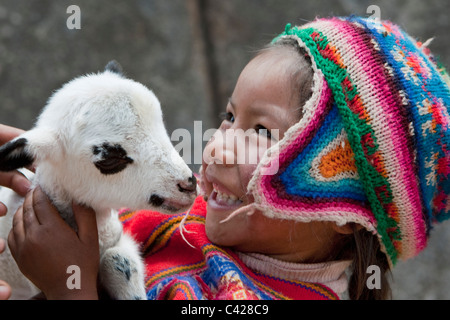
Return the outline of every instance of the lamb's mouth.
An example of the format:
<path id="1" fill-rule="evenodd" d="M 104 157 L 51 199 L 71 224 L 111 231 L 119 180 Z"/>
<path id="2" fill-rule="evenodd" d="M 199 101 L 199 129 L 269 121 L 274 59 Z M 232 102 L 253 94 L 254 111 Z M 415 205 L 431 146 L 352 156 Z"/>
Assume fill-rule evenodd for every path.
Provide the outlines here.
<path id="1" fill-rule="evenodd" d="M 191 204 L 192 203 L 187 204 L 187 203 L 176 202 L 172 200 L 164 198 L 156 194 L 152 194 L 149 200 L 149 203 L 153 206 L 157 208 L 160 208 L 165 211 L 172 213 L 179 212 L 177 211 L 188 209 Z"/>

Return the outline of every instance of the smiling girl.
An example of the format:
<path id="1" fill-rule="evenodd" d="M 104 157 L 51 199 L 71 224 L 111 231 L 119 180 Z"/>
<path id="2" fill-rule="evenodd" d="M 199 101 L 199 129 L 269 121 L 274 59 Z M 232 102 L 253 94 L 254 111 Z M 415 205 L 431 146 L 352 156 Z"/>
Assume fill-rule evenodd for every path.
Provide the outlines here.
<path id="1" fill-rule="evenodd" d="M 319 19 L 300 27 L 287 26 L 285 31 L 248 63 L 240 75 L 226 108 L 222 124 L 205 148 L 199 183 L 201 194 L 187 215 L 165 215 L 150 211 L 120 212 L 125 230 L 141 243 L 147 270 L 147 298 L 153 299 L 384 299 L 391 296 L 386 274 L 398 260 L 412 258 L 425 248 L 432 223 L 442 221 L 450 217 L 450 130 L 448 77 L 443 68 L 438 67 L 428 49 L 392 23 L 352 17 Z M 19 259 L 35 248 L 14 232 L 10 239 L 16 249 L 15 256 L 19 265 L 36 284 L 43 281 L 31 262 Z M 45 296 L 70 298 L 71 293 L 57 275 L 66 271 L 63 264 L 54 263 L 45 267 L 56 276 L 46 278 Z M 26 212 L 54 221 L 58 217 L 39 190 L 28 195 Z M 63 257 L 71 256 L 70 245 L 78 235 L 72 232 L 58 238 L 59 248 L 67 241 L 67 250 L 58 253 Z M 369 266 L 379 269 L 375 286 L 367 287 Z M 86 286 L 76 296 L 96 297 L 94 286 Z M 82 272 L 91 278 L 98 272 L 94 267 Z M 80 219 L 80 233 L 89 226 L 88 220 Z M 99 259 L 91 251 L 86 250 L 85 259 Z M 43 243 L 39 248 L 52 250 L 51 243 Z"/>

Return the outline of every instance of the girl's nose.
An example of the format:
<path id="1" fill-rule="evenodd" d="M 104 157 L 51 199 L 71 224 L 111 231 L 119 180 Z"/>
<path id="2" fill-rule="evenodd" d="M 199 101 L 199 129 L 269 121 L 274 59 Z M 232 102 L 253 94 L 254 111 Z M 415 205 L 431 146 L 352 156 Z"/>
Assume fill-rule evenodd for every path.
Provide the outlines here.
<path id="1" fill-rule="evenodd" d="M 232 166 L 236 164 L 236 140 L 234 135 L 230 134 L 230 130 L 223 131 L 218 129 L 206 146 L 203 153 L 203 161 L 207 164 L 213 164 L 211 163 L 220 164 L 226 166 Z"/>

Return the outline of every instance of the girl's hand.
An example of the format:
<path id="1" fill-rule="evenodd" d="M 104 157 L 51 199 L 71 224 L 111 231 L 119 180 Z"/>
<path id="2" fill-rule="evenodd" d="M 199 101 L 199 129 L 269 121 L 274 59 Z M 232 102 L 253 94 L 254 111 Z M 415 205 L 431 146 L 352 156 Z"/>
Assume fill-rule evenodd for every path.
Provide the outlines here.
<path id="1" fill-rule="evenodd" d="M 97 227 L 95 213 L 92 209 L 85 208 L 74 204 L 73 209 L 78 229 L 77 233 L 66 223 L 41 189 L 38 187 L 26 195 L 23 206 L 18 209 L 13 220 L 13 227 L 8 238 L 8 243 L 12 254 L 23 274 L 29 278 L 36 286 L 42 290 L 47 299 L 98 299 L 97 288 L 97 277 L 99 265 L 99 251 Z M 72 280 L 79 277 L 80 289 L 71 288 Z M 69 267 L 76 266 L 79 271 L 77 276 Z"/>

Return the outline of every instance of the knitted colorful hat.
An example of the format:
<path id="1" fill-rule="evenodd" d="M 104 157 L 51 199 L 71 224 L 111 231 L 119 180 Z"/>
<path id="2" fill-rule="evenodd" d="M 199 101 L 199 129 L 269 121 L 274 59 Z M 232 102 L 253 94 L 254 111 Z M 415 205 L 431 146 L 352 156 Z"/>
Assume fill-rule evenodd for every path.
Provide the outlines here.
<path id="1" fill-rule="evenodd" d="M 284 33 L 274 39 L 293 38 L 304 48 L 311 59 L 314 76 L 313 94 L 304 107 L 302 119 L 288 131 L 278 144 L 267 151 L 248 186 L 255 199 L 256 207 L 270 217 L 303 221 L 334 221 L 341 225 L 353 221 L 378 235 L 383 249 L 392 265 L 398 260 L 413 257 L 425 248 L 432 224 L 450 218 L 450 122 L 449 111 L 450 101 L 449 78 L 444 69 L 438 65 L 428 49 L 391 22 L 355 17 L 319 19 L 300 27 L 287 25 Z"/>

